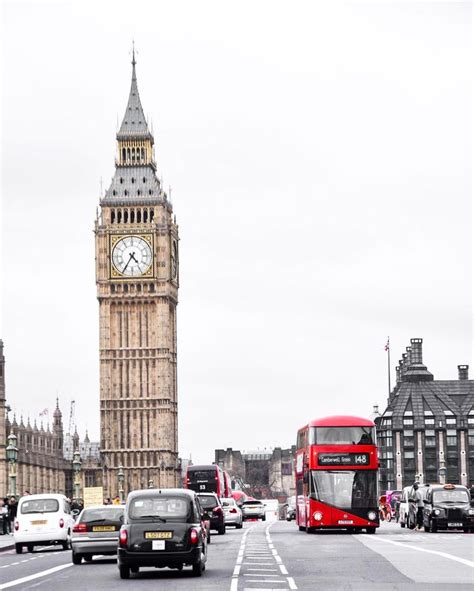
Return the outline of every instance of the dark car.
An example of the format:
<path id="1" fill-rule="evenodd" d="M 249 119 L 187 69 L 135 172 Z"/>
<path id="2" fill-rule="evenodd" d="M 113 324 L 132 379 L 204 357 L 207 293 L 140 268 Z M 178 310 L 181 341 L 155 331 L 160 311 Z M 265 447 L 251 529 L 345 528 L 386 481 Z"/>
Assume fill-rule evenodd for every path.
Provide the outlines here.
<path id="1" fill-rule="evenodd" d="M 120 531 L 118 551 L 118 565 L 121 578 L 128 579 L 131 573 L 138 573 L 141 567 L 169 568 L 182 570 L 184 566 L 191 566 L 193 575 L 200 576 L 205 569 L 207 554 L 206 529 L 201 508 L 193 491 L 182 489 L 148 489 L 135 491 L 129 494 L 126 505 L 123 525 Z"/>
<path id="2" fill-rule="evenodd" d="M 444 485 L 431 485 L 428 490 L 424 504 L 423 519 L 423 523 L 425 531 L 435 532 L 439 530 L 447 530 L 462 529 L 465 533 L 474 532 L 474 509 L 471 505 L 471 501 L 468 489 L 461 485 L 448 484 Z"/>
<path id="3" fill-rule="evenodd" d="M 82 559 L 91 562 L 94 554 L 107 555 L 116 555 L 119 536 L 119 531 L 123 523 L 124 507 L 119 505 L 108 505 L 104 506 L 97 506 L 85 508 L 80 514 L 73 528 L 71 537 L 72 557 L 72 562 L 77 565 L 82 563 Z"/>
<path id="4" fill-rule="evenodd" d="M 219 499 L 215 493 L 198 493 L 197 495 L 201 506 L 205 512 L 210 516 L 210 530 L 217 530 L 218 534 L 222 535 L 226 533 L 225 516 L 223 508 Z"/>

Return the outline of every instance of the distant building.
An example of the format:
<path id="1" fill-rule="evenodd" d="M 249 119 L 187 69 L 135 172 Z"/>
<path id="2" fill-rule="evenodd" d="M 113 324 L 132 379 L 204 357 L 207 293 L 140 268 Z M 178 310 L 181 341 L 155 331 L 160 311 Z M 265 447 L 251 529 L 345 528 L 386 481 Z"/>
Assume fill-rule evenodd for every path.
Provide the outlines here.
<path id="1" fill-rule="evenodd" d="M 278 448 L 243 452 L 231 448 L 215 450 L 215 463 L 229 473 L 233 484 L 233 488 L 243 489 L 253 496 L 262 497 L 285 497 L 294 494 L 293 458 L 296 448 L 284 449 Z"/>
<path id="2" fill-rule="evenodd" d="M 380 477 L 379 482 L 381 490 L 399 489 L 412 483 L 416 480 L 425 483 L 442 482 L 458 483 L 466 485 L 474 483 L 474 380 L 468 380 L 468 365 L 458 365 L 458 380 L 436 380 L 423 363 L 422 356 L 422 338 L 411 339 L 411 346 L 407 347 L 396 369 L 396 385 L 389 397 L 387 407 L 381 416 L 375 417 L 380 457 Z"/>

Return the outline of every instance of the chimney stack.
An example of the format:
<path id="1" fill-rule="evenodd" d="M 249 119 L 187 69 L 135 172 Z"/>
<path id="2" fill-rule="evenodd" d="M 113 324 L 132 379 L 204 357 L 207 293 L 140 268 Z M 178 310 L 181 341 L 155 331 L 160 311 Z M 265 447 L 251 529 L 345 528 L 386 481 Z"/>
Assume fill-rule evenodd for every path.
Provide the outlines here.
<path id="1" fill-rule="evenodd" d="M 396 382 L 399 383 L 401 378 L 401 368 L 400 366 L 396 366 L 395 371 L 396 369 Z"/>
<path id="2" fill-rule="evenodd" d="M 469 378 L 468 374 L 469 366 L 470 365 L 458 365 L 458 374 L 459 380 L 468 380 Z"/>
<path id="3" fill-rule="evenodd" d="M 422 357 L 422 347 L 423 339 L 419 338 L 413 338 L 410 340 L 411 344 L 411 364 L 423 364 Z"/>
<path id="4" fill-rule="evenodd" d="M 407 360 L 407 364 L 409 367 L 412 363 L 412 348 L 408 346 L 409 347 L 406 347 Z"/>

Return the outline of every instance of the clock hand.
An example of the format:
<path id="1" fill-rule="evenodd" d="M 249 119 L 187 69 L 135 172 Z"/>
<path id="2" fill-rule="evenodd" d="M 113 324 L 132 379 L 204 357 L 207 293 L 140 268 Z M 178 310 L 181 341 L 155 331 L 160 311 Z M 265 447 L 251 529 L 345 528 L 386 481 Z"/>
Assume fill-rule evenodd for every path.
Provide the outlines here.
<path id="1" fill-rule="evenodd" d="M 122 273 L 124 273 L 130 262 L 134 254 L 135 253 L 131 253 L 129 256 L 129 259 L 124 268 L 122 271 Z"/>
<path id="2" fill-rule="evenodd" d="M 131 259 L 132 257 L 134 261 L 138 264 L 139 264 L 136 258 L 135 257 L 135 252 L 132 252 L 130 255 Z"/>

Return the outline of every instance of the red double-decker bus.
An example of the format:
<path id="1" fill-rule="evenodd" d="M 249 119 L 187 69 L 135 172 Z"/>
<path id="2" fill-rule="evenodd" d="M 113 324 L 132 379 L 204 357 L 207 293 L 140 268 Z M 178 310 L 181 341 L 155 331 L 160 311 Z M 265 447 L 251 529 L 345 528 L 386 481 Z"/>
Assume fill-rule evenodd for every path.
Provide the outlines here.
<path id="1" fill-rule="evenodd" d="M 230 492 L 228 489 L 228 482 L 226 478 L 226 474 L 217 464 L 211 464 L 209 465 L 194 465 L 188 466 L 185 479 L 184 480 L 184 487 L 195 491 L 196 492 L 212 492 L 216 493 L 218 497 L 225 497 L 230 496 Z"/>
<path id="2" fill-rule="evenodd" d="M 365 529 L 367 533 L 374 533 L 379 525 L 377 479 L 378 462 L 374 423 L 366 419 L 350 416 L 331 416 L 312 421 L 298 431 L 295 467 L 297 500 L 296 521 L 300 531 L 311 532 L 318 529 L 337 528 L 359 531 Z"/>

